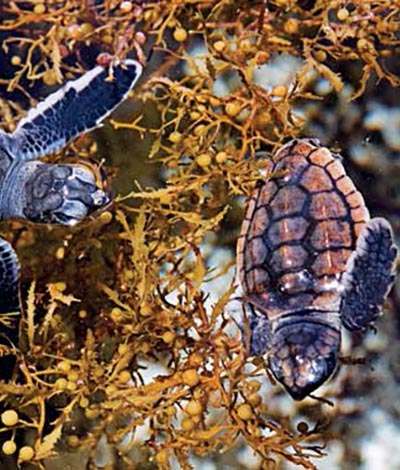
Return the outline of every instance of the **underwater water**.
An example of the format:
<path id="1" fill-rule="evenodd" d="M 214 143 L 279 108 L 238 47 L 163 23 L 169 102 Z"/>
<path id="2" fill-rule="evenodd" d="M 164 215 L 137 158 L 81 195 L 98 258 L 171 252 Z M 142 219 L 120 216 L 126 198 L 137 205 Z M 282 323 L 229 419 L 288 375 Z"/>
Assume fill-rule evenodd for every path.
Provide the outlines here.
<path id="1" fill-rule="evenodd" d="M 395 243 L 400 244 L 400 114 L 398 36 L 399 13 L 390 2 L 354 2 L 346 7 L 333 2 L 118 1 L 68 2 L 27 0 L 0 4 L 0 95 L 2 128 L 9 133 L 30 108 L 64 84 L 82 75 L 106 57 L 135 58 L 141 62 L 145 71 L 127 99 L 98 127 L 45 159 L 53 163 L 70 163 L 79 159 L 94 161 L 107 176 L 104 186 L 114 201 L 72 227 L 4 220 L 1 234 L 14 245 L 21 267 L 21 320 L 8 319 L 20 332 L 14 350 L 7 341 L 1 344 L 0 354 L 17 357 L 13 377 L 0 377 L 0 409 L 18 412 L 0 420 L 0 470 L 28 469 L 65 470 L 157 469 L 230 470 L 239 469 L 400 470 L 400 316 L 400 280 L 396 279 L 380 318 L 364 333 L 343 331 L 338 368 L 311 396 L 296 402 L 273 377 L 265 356 L 250 355 L 246 337 L 249 327 L 243 306 L 243 287 L 237 281 L 236 245 L 251 192 L 268 176 L 268 161 L 280 146 L 294 138 L 314 138 L 341 156 L 347 173 L 362 194 L 372 217 L 385 217 L 392 225 Z"/>

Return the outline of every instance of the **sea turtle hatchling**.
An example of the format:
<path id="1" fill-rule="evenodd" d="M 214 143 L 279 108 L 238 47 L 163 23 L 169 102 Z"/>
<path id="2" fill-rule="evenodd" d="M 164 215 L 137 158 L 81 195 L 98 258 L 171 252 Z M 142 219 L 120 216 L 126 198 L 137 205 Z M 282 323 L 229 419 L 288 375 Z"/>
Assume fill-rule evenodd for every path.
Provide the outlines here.
<path id="1" fill-rule="evenodd" d="M 11 219 L 25 219 L 40 223 L 57 223 L 67 225 L 73 225 L 87 216 L 90 212 L 103 206 L 109 202 L 110 198 L 99 186 L 94 171 L 85 166 L 77 164 L 46 164 L 36 159 L 60 149 L 77 136 L 99 126 L 102 120 L 110 114 L 120 102 L 124 100 L 142 73 L 142 66 L 135 60 L 127 59 L 122 61 L 115 62 L 108 67 L 97 66 L 76 80 L 68 82 L 64 87 L 49 96 L 21 120 L 13 133 L 0 132 L 0 220 Z M 0 238 L 0 313 L 18 311 L 20 307 L 18 290 L 19 266 L 15 252 L 9 243 Z"/>
<path id="2" fill-rule="evenodd" d="M 297 401 L 303 399 L 321 385 L 334 372 L 339 354 L 342 325 L 350 331 L 364 330 L 379 317 L 385 299 L 393 283 L 397 251 L 389 222 L 382 218 L 370 218 L 362 196 L 346 173 L 339 155 L 333 154 L 313 139 L 292 140 L 280 149 L 267 164 L 272 177 L 260 182 L 249 201 L 237 247 L 238 278 L 243 290 L 244 307 L 249 317 L 248 328 L 243 329 L 252 355 L 266 355 L 270 369 L 275 377 Z"/>

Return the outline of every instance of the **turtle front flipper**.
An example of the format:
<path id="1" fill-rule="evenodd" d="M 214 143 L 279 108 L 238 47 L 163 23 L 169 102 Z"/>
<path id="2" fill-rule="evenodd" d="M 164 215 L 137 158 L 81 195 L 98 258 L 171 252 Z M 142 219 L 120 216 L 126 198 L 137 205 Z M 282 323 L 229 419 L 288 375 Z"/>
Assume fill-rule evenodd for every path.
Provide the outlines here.
<path id="1" fill-rule="evenodd" d="M 389 292 L 394 280 L 395 262 L 398 249 L 394 246 L 392 230 L 388 220 L 381 218 L 374 218 L 368 222 L 358 237 L 356 249 L 348 260 L 345 272 L 343 276 L 343 290 L 340 311 L 343 326 L 352 331 L 365 329 L 380 316 L 384 301 Z"/>
<path id="2" fill-rule="evenodd" d="M 242 328 L 242 335 L 249 348 L 250 355 L 261 356 L 267 352 L 270 346 L 271 340 L 271 325 L 269 320 L 265 314 L 257 312 L 254 306 L 250 302 L 245 302 L 243 305 L 245 316 L 247 320 Z"/>
<path id="3" fill-rule="evenodd" d="M 142 73 L 142 67 L 136 60 L 128 59 L 121 62 L 117 62 L 113 65 L 111 74 L 110 69 L 98 66 L 89 71 L 79 78 L 69 82 L 59 90 L 49 96 L 35 108 L 31 110 L 25 118 L 20 121 L 14 133 L 10 134 L 10 145 L 13 155 L 17 158 L 29 160 L 44 156 L 61 148 L 67 143 L 79 135 L 96 127 L 124 100 Z"/>

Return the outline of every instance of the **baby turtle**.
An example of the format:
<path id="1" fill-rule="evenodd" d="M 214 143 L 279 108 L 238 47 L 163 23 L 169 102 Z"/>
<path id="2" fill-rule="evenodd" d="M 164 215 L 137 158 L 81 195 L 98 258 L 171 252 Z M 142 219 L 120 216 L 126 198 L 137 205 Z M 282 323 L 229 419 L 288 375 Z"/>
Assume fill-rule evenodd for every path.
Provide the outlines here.
<path id="1" fill-rule="evenodd" d="M 76 80 L 68 82 L 65 86 L 48 97 L 22 119 L 13 133 L 0 132 L 0 220 L 11 219 L 23 219 L 41 223 L 57 223 L 67 225 L 72 225 L 80 221 L 93 211 L 108 203 L 111 199 L 102 189 L 94 171 L 86 166 L 75 164 L 46 164 L 36 159 L 60 149 L 77 136 L 99 126 L 102 120 L 108 116 L 128 94 L 142 73 L 142 66 L 135 60 L 129 59 L 112 64 L 109 68 L 97 66 Z M 20 310 L 18 290 L 19 266 L 15 252 L 9 243 L 0 238 L 0 313 Z"/>
<path id="2" fill-rule="evenodd" d="M 397 250 L 393 242 L 392 230 L 388 221 L 382 218 L 370 218 L 362 196 L 346 173 L 339 155 L 333 154 L 313 139 L 292 140 L 280 149 L 269 162 L 268 172 L 275 175 L 259 183 L 249 202 L 237 248 L 238 277 L 242 287 L 246 309 L 249 315 L 248 337 L 251 356 L 267 354 L 269 366 L 274 376 L 297 401 L 303 399 L 326 381 L 336 367 L 340 346 L 342 325 L 350 331 L 364 330 L 379 317 L 385 299 L 393 283 Z"/>

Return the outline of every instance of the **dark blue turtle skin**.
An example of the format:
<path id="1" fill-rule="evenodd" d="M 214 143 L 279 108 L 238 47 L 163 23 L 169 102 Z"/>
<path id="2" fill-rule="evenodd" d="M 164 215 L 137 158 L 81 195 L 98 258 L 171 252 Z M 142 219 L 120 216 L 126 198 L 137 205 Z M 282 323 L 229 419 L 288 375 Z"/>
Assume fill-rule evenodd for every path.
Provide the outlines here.
<path id="1" fill-rule="evenodd" d="M 110 202 L 110 196 L 102 189 L 102 182 L 97 179 L 96 168 L 77 164 L 47 164 L 37 159 L 60 149 L 76 137 L 97 127 L 126 97 L 142 74 L 142 65 L 133 59 L 113 62 L 109 67 L 97 66 L 79 78 L 70 82 L 49 96 L 21 120 L 13 133 L 0 132 L 0 220 L 16 219 L 33 221 L 37 223 L 73 225 L 82 220 L 89 214 Z M 17 257 L 11 245 L 0 237 L 0 313 L 18 312 L 20 308 L 19 289 L 19 266 Z"/>
<path id="2" fill-rule="evenodd" d="M 324 383 L 336 368 L 340 347 L 342 326 L 352 331 L 364 330 L 380 316 L 383 304 L 393 283 L 397 252 L 390 223 L 382 218 L 370 218 L 362 196 L 346 173 L 340 156 L 333 154 L 316 140 L 302 139 L 292 141 L 282 147 L 266 164 L 268 173 L 272 176 L 259 183 L 249 202 L 237 248 L 238 278 L 243 290 L 243 299 L 249 322 L 244 331 L 251 355 L 266 356 L 270 369 L 275 377 L 297 401 L 303 399 Z"/>
<path id="3" fill-rule="evenodd" d="M 74 138 L 98 126 L 126 97 L 142 73 L 142 66 L 136 61 L 128 59 L 114 64 L 110 69 L 97 66 L 76 80 L 70 82 L 42 102 L 22 119 L 13 133 L 0 132 L 0 220 L 9 219 L 26 219 L 40 223 L 58 223 L 66 225 L 74 225 L 93 211 L 109 202 L 109 196 L 100 188 L 94 172 L 89 168 L 79 165 L 54 165 L 41 162 L 37 159 L 62 148 Z"/>

